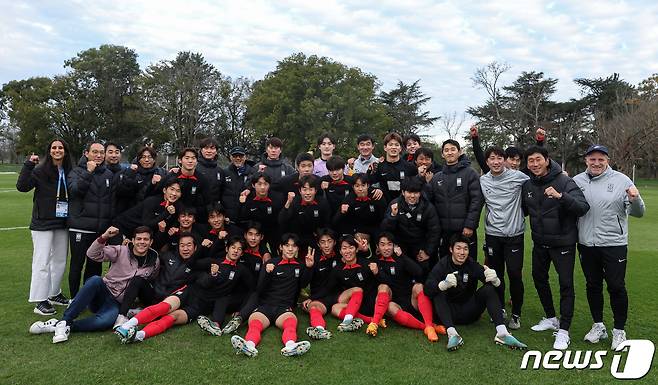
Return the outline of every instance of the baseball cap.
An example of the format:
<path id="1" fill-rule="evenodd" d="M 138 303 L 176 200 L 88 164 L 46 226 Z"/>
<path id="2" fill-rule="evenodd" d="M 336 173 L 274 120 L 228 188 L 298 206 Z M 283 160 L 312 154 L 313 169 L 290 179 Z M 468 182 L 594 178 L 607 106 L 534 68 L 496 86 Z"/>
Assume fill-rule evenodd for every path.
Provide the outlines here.
<path id="1" fill-rule="evenodd" d="M 586 150 L 585 155 L 588 155 L 592 153 L 593 152 L 601 152 L 605 154 L 605 155 L 609 155 L 609 152 L 607 147 L 602 145 L 594 144 L 596 145 L 592 145 Z"/>
<path id="2" fill-rule="evenodd" d="M 246 155 L 246 152 L 244 148 L 239 146 L 235 146 L 237 147 L 233 147 L 230 152 L 230 155 Z"/>

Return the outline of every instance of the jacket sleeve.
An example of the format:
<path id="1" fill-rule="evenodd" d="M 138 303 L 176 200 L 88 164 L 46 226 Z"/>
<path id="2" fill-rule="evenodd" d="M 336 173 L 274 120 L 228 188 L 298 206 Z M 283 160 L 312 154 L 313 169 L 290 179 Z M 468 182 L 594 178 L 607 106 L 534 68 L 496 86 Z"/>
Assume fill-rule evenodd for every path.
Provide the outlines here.
<path id="1" fill-rule="evenodd" d="M 562 198 L 560 200 L 561 208 L 574 214 L 579 217 L 587 213 L 590 207 L 585 198 L 581 190 L 575 182 L 570 177 L 563 176 L 568 179 L 565 185 L 565 190 L 562 194 Z"/>
<path id="2" fill-rule="evenodd" d="M 393 200 L 388 206 L 385 213 L 384 218 L 381 224 L 381 226 L 382 230 L 386 231 L 395 232 L 398 222 L 399 213 L 398 211 L 398 215 L 394 216 L 391 215 L 391 204 L 394 203 L 398 202 L 397 200 Z"/>
<path id="3" fill-rule="evenodd" d="M 428 297 L 432 298 L 437 295 L 440 291 L 438 287 L 439 282 L 445 278 L 445 275 L 440 265 L 438 264 L 433 268 L 428 275 L 426 282 L 425 282 L 423 291 Z"/>
<path id="4" fill-rule="evenodd" d="M 274 273 L 274 269 L 271 273 L 267 273 L 266 268 L 267 263 L 261 270 L 260 273 L 256 289 L 256 292 L 261 293 L 263 293 L 269 288 L 271 280 L 272 274 Z"/>
<path id="5" fill-rule="evenodd" d="M 32 161 L 27 160 L 24 164 L 21 170 L 18 178 L 16 184 L 16 189 L 21 192 L 28 192 L 36 187 L 36 179 L 34 176 L 34 170 L 36 165 Z"/>
<path id="6" fill-rule="evenodd" d="M 473 138 L 472 139 L 472 145 L 475 158 L 483 173 L 486 173 L 490 171 L 490 169 L 487 165 L 485 160 L 484 153 L 479 140 L 479 137 L 475 137 Z"/>
<path id="7" fill-rule="evenodd" d="M 470 169 L 470 175 L 469 189 L 470 201 L 463 227 L 469 228 L 475 230 L 479 224 L 480 214 L 484 201 L 478 176 L 475 170 Z"/>
<path id="8" fill-rule="evenodd" d="M 438 249 L 439 242 L 440 238 L 441 230 L 439 218 L 434 207 L 431 203 L 427 202 L 427 207 L 426 207 L 424 215 L 426 223 L 426 230 L 425 235 L 426 239 L 424 247 L 424 251 L 430 256 L 434 254 Z"/>
<path id="9" fill-rule="evenodd" d="M 129 197 L 133 196 L 136 192 L 137 188 L 137 182 L 136 177 L 137 173 L 132 169 L 128 168 L 129 169 L 122 170 L 114 184 L 116 191 L 116 195 L 123 197 Z"/>
<path id="10" fill-rule="evenodd" d="M 67 180 L 67 184 L 69 195 L 72 197 L 84 197 L 88 191 L 92 178 L 92 173 L 88 172 L 88 170 L 80 167 L 77 167 L 69 173 L 69 176 Z"/>
<path id="11" fill-rule="evenodd" d="M 87 255 L 91 260 L 99 262 L 106 262 L 104 261 L 116 262 L 120 253 L 120 248 L 126 246 L 106 246 L 105 243 L 107 242 L 100 237 L 93 242 L 87 251 Z"/>

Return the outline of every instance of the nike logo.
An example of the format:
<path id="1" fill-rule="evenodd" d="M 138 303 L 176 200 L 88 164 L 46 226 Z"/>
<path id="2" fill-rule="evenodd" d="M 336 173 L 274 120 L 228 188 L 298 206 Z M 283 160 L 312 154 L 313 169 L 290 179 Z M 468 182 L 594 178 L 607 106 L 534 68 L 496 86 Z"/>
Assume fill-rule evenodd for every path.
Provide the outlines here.
<path id="1" fill-rule="evenodd" d="M 388 174 L 389 173 L 381 173 L 381 176 L 384 176 Z"/>
<path id="2" fill-rule="evenodd" d="M 344 280 L 349 280 L 349 277 L 344 277 Z"/>
<path id="3" fill-rule="evenodd" d="M 519 251 L 519 249 L 512 249 L 511 252 L 514 253 Z"/>
<path id="4" fill-rule="evenodd" d="M 320 271 L 326 270 L 326 267 L 322 267 L 324 268 L 319 268 L 319 272 Z"/>
<path id="5" fill-rule="evenodd" d="M 564 255 L 568 253 L 570 251 L 562 251 L 561 254 Z"/>
<path id="6" fill-rule="evenodd" d="M 250 211 L 252 211 L 252 212 L 257 210 L 257 208 L 251 208 Z"/>
<path id="7" fill-rule="evenodd" d="M 276 275 L 278 276 L 284 274 L 284 272 L 277 272 Z"/>
<path id="8" fill-rule="evenodd" d="M 626 261 L 626 259 L 619 259 L 618 262 L 620 263 Z"/>

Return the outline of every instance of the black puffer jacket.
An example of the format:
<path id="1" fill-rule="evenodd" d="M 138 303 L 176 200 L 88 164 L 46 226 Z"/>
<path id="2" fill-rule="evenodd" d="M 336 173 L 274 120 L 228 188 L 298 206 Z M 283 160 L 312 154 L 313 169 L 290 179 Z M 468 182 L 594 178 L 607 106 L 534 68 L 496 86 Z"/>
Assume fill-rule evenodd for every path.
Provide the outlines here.
<path id="1" fill-rule="evenodd" d="M 153 176 L 157 174 L 164 178 L 166 174 L 165 170 L 159 167 L 153 167 L 146 169 L 138 165 L 137 171 L 128 168 L 114 175 L 113 184 L 114 193 L 113 198 L 114 207 L 113 208 L 113 217 L 117 216 L 141 202 L 148 197 L 153 195 L 157 195 L 162 191 L 156 189 L 156 185 L 151 183 Z"/>
<path id="2" fill-rule="evenodd" d="M 296 171 L 293 166 L 286 162 L 280 159 L 274 160 L 269 160 L 265 154 L 263 160 L 255 165 L 254 168 L 257 171 L 260 165 L 265 165 L 266 167 L 263 173 L 267 175 L 271 178 L 272 182 L 275 182 L 286 176 L 293 175 Z"/>
<path id="3" fill-rule="evenodd" d="M 157 298 L 164 298 L 171 294 L 174 290 L 178 289 L 195 281 L 200 272 L 192 269 L 196 258 L 196 253 L 186 260 L 181 257 L 177 251 L 169 251 L 159 255 L 160 261 L 160 269 L 157 277 L 153 285 Z"/>
<path id="4" fill-rule="evenodd" d="M 107 169 L 104 165 L 97 166 L 93 173 L 87 172 L 87 158 L 82 156 L 77 166 L 69 174 L 67 180 L 69 192 L 69 211 L 68 224 L 70 228 L 74 229 L 85 230 L 99 233 L 105 231 L 110 223 L 112 208 L 112 187 L 113 173 Z"/>
<path id="5" fill-rule="evenodd" d="M 249 184 L 250 179 L 255 170 L 249 165 L 245 164 L 245 169 L 241 176 L 239 175 L 236 166 L 232 164 L 223 170 L 224 176 L 224 181 L 221 201 L 226 210 L 226 216 L 233 222 L 237 222 L 239 218 L 239 196 L 242 191 L 251 187 Z"/>
<path id="6" fill-rule="evenodd" d="M 463 154 L 455 165 L 444 165 L 441 171 L 434 175 L 431 181 L 425 187 L 428 198 L 434 205 L 440 220 L 442 231 L 447 232 L 460 232 L 466 227 L 474 230 L 478 227 L 480 212 L 484 201 L 477 172 L 470 167 L 470 160 Z"/>
<path id="7" fill-rule="evenodd" d="M 563 173 L 559 164 L 551 159 L 548 173 L 541 177 L 531 176 L 531 178 L 522 185 L 522 201 L 524 212 L 529 215 L 533 242 L 538 245 L 551 247 L 574 246 L 578 239 L 577 218 L 587 213 L 590 207 L 580 189 L 574 181 Z M 550 198 L 543 193 L 550 186 L 563 195 L 560 199 Z"/>
<path id="8" fill-rule="evenodd" d="M 24 164 L 19 175 L 16 185 L 17 190 L 23 192 L 28 192 L 34 188 L 32 217 L 30 225 L 30 230 L 41 231 L 45 231 L 66 228 L 66 218 L 57 218 L 55 214 L 56 210 L 57 194 L 57 189 L 59 177 L 59 172 L 56 166 L 52 164 L 44 164 L 37 166 L 28 160 Z M 60 188 L 60 198 L 64 200 L 66 196 L 64 184 Z"/>
<path id="9" fill-rule="evenodd" d="M 421 197 L 418 204 L 412 210 L 406 202 L 403 197 L 399 197 L 390 202 L 385 215 L 381 226 L 383 230 L 392 232 L 400 244 L 412 246 L 425 251 L 430 256 L 436 254 L 438 248 L 441 230 L 438 217 L 432 204 L 428 202 L 425 198 Z M 395 217 L 391 215 L 391 205 L 398 203 L 398 213 Z"/>
<path id="10" fill-rule="evenodd" d="M 224 174 L 222 169 L 218 164 L 216 160 L 199 157 L 196 171 L 204 177 L 209 190 L 208 195 L 210 199 L 209 206 L 220 201 L 222 195 Z"/>

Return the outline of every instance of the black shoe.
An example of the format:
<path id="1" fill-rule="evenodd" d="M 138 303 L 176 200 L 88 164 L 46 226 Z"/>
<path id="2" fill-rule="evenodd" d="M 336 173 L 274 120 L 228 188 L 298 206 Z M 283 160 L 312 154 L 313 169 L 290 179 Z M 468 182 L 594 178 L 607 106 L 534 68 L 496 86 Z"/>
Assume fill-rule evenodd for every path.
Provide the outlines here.
<path id="1" fill-rule="evenodd" d="M 71 300 L 66 297 L 60 292 L 60 293 L 55 296 L 49 297 L 48 300 L 52 305 L 68 306 L 70 304 Z"/>
<path id="2" fill-rule="evenodd" d="M 47 316 L 56 314 L 56 310 L 55 309 L 48 300 L 46 300 L 37 304 L 33 311 L 37 314 Z"/>

